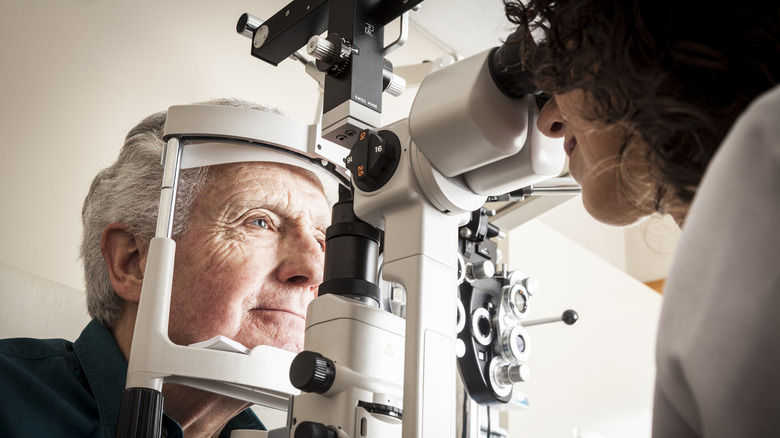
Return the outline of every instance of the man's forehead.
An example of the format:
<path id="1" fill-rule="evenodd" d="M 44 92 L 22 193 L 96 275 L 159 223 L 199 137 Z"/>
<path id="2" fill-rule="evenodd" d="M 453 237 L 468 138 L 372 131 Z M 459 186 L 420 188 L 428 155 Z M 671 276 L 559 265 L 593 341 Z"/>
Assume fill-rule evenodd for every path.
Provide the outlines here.
<path id="1" fill-rule="evenodd" d="M 222 164 L 209 167 L 209 177 L 207 185 L 207 202 L 211 205 L 207 208 L 219 208 L 217 204 L 229 209 L 253 208 L 266 203 L 268 207 L 305 209 L 313 216 L 326 216 L 328 219 L 330 214 L 329 205 L 320 180 L 313 172 L 286 164 L 266 162 L 246 162 Z M 321 196 L 322 203 L 313 202 L 312 196 Z"/>
<path id="2" fill-rule="evenodd" d="M 219 181 L 217 182 L 228 183 L 232 181 L 241 182 L 247 182 L 243 180 L 259 179 L 263 184 L 284 183 L 290 181 L 290 178 L 305 179 L 320 189 L 322 184 L 318 177 L 312 172 L 292 165 L 272 162 L 241 162 L 239 163 L 229 163 L 209 166 L 210 182 Z"/>

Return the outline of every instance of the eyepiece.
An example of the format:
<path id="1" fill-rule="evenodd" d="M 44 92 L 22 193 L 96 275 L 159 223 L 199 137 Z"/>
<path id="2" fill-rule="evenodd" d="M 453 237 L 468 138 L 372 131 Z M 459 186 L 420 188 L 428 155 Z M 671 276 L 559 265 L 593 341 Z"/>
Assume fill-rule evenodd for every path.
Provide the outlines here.
<path id="1" fill-rule="evenodd" d="M 520 33 L 523 29 L 519 28 L 507 38 L 506 42 L 493 50 L 489 59 L 489 66 L 491 74 L 496 85 L 502 93 L 511 98 L 522 98 L 529 94 L 536 95 L 542 92 L 535 84 L 533 75 L 521 57 L 519 47 Z"/>

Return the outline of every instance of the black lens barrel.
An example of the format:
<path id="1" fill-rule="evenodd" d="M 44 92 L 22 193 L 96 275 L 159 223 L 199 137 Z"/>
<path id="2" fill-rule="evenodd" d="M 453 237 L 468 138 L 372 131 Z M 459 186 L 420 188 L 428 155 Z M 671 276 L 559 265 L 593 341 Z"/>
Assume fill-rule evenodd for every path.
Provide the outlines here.
<path id="1" fill-rule="evenodd" d="M 359 298 L 365 297 L 373 299 L 377 305 L 381 302 L 381 290 L 377 284 L 379 251 L 379 246 L 381 234 L 378 229 L 359 219 L 354 213 L 352 196 L 350 190 L 342 186 L 340 190 L 340 200 L 334 206 L 332 213 L 332 225 L 326 230 L 326 246 L 324 276 L 324 281 L 319 287 L 319 295 L 331 293 Z"/>

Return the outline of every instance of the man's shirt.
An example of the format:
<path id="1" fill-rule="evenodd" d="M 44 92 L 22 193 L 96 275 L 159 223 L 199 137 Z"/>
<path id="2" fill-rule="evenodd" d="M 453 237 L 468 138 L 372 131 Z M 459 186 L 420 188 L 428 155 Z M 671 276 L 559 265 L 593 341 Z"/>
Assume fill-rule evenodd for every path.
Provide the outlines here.
<path id="1" fill-rule="evenodd" d="M 0 340 L 0 386 L 3 396 L 0 400 L 0 436 L 7 437 L 45 436 L 80 437 L 114 437 L 120 409 L 120 403 L 126 380 L 127 362 L 109 330 L 97 320 L 91 320 L 75 342 L 59 339 L 42 339 L 20 338 Z M 219 438 L 228 438 L 234 429 L 266 430 L 252 410 L 247 409 L 228 422 Z M 181 427 L 171 418 L 163 414 L 163 436 L 169 438 L 182 437 Z"/>

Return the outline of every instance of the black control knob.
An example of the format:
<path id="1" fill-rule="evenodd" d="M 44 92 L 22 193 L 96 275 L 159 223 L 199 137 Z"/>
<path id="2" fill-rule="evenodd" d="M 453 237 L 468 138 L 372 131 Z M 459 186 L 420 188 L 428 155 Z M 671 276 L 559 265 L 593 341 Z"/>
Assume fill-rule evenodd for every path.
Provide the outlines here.
<path id="1" fill-rule="evenodd" d="M 335 377 L 335 366 L 334 362 L 315 352 L 309 351 L 303 351 L 295 357 L 291 364 L 289 376 L 292 384 L 298 389 L 305 392 L 315 392 L 321 394 L 327 392 L 333 384 Z"/>
<path id="2" fill-rule="evenodd" d="M 295 431 L 294 438 L 337 438 L 338 435 L 336 431 L 320 423 L 304 421 L 297 426 Z"/>
<path id="3" fill-rule="evenodd" d="M 565 324 L 569 325 L 573 325 L 574 324 L 578 321 L 579 317 L 576 311 L 569 309 L 571 310 L 566 310 L 562 315 L 562 320 Z"/>
<path id="4" fill-rule="evenodd" d="M 397 168 L 400 158 L 401 146 L 397 136 L 390 131 L 375 132 L 370 130 L 365 130 L 359 133 L 358 140 L 353 146 L 349 155 L 346 160 L 346 166 L 351 171 L 355 185 L 362 191 L 369 192 L 377 190 L 389 181 Z"/>

